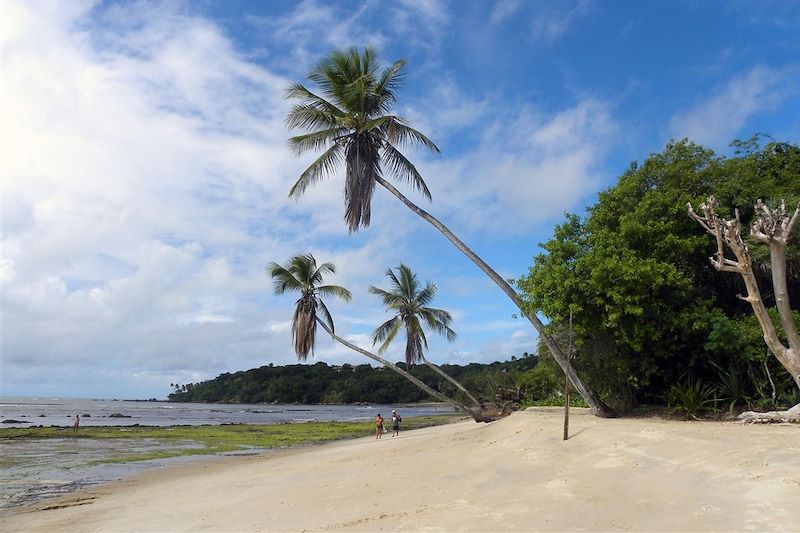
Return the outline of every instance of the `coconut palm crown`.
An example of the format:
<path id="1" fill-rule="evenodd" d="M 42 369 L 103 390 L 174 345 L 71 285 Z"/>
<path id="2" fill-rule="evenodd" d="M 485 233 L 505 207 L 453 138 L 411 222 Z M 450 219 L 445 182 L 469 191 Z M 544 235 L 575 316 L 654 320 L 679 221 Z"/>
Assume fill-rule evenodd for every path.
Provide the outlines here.
<path id="1" fill-rule="evenodd" d="M 320 296 L 334 296 L 346 301 L 351 301 L 351 293 L 343 287 L 334 285 L 322 285 L 324 274 L 335 274 L 336 270 L 335 265 L 329 262 L 318 265 L 312 254 L 308 254 L 292 257 L 286 267 L 272 261 L 267 267 L 267 273 L 273 278 L 275 294 L 281 295 L 288 291 L 300 293 L 301 297 L 297 300 L 292 323 L 292 337 L 297 357 L 301 361 L 305 361 L 310 353 L 313 355 L 315 344 L 318 313 L 324 319 L 331 331 L 335 331 L 330 312 Z"/>
<path id="2" fill-rule="evenodd" d="M 373 344 L 382 342 L 378 352 L 383 354 L 401 329 L 406 329 L 406 346 L 405 355 L 406 363 L 410 365 L 418 362 L 425 361 L 424 350 L 428 348 L 427 340 L 422 327 L 423 323 L 432 330 L 446 337 L 448 341 L 455 340 L 456 334 L 450 327 L 452 316 L 445 310 L 427 307 L 437 292 L 437 286 L 428 282 L 423 289 L 416 276 L 407 265 L 401 264 L 397 269 L 397 275 L 390 267 L 385 274 L 390 279 L 391 287 L 388 291 L 373 286 L 369 286 L 369 292 L 380 296 L 388 311 L 396 313 L 394 317 L 381 324 L 372 334 Z"/>
<path id="3" fill-rule="evenodd" d="M 301 175 L 289 192 L 289 196 L 298 197 L 311 185 L 335 172 L 343 161 L 345 168 L 345 220 L 351 233 L 370 224 L 371 202 L 377 177 L 383 177 L 385 170 L 398 181 L 410 184 L 430 200 L 430 192 L 416 168 L 398 149 L 403 146 L 421 145 L 435 152 L 440 150 L 429 138 L 409 125 L 404 119 L 391 113 L 398 89 L 404 79 L 406 62 L 400 59 L 384 69 L 377 52 L 371 48 L 364 48 L 362 52 L 353 47 L 345 51 L 336 50 L 311 70 L 307 78 L 318 86 L 318 94 L 300 84 L 290 85 L 285 97 L 297 101 L 286 118 L 287 127 L 305 130 L 309 133 L 290 138 L 289 143 L 298 155 L 310 150 L 323 152 Z"/>

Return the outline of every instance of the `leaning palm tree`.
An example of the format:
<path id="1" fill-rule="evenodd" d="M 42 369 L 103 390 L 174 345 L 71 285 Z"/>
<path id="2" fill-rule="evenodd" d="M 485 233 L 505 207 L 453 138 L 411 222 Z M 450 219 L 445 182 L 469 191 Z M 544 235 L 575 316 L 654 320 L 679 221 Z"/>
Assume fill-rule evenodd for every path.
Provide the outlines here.
<path id="1" fill-rule="evenodd" d="M 436 285 L 429 282 L 422 289 L 417 277 L 408 266 L 401 264 L 397 269 L 397 276 L 391 268 L 387 270 L 386 275 L 390 281 L 391 287 L 389 291 L 373 286 L 368 287 L 370 292 L 381 297 L 388 311 L 395 315 L 379 326 L 372 335 L 373 344 L 382 343 L 378 352 L 383 354 L 400 331 L 404 329 L 406 336 L 405 359 L 408 366 L 421 362 L 451 383 L 468 396 L 478 408 L 483 408 L 483 404 L 470 393 L 466 388 L 436 365 L 427 360 L 424 353 L 428 346 L 423 324 L 433 331 L 442 335 L 449 341 L 455 340 L 456 334 L 450 327 L 452 319 L 450 313 L 444 310 L 428 307 L 437 291 Z"/>
<path id="2" fill-rule="evenodd" d="M 347 289 L 334 285 L 321 285 L 324 274 L 335 274 L 335 266 L 331 263 L 324 263 L 318 266 L 314 257 L 310 253 L 291 258 L 287 267 L 272 261 L 267 267 L 267 273 L 273 278 L 275 294 L 281 295 L 287 292 L 297 292 L 301 295 L 296 304 L 292 325 L 292 333 L 296 354 L 299 360 L 304 361 L 313 353 L 316 342 L 316 326 L 320 325 L 334 340 L 398 373 L 418 387 L 435 398 L 451 405 L 457 409 L 467 411 L 478 421 L 488 422 L 495 419 L 490 413 L 476 412 L 430 387 L 411 374 L 381 357 L 359 347 L 336 335 L 332 318 L 320 296 L 335 296 L 349 302 L 352 296 Z M 323 317 L 317 316 L 318 310 Z"/>
<path id="3" fill-rule="evenodd" d="M 288 291 L 301 293 L 297 301 L 292 322 L 292 337 L 296 355 L 301 362 L 308 358 L 309 353 L 313 354 L 316 341 L 316 327 L 319 313 L 333 333 L 334 325 L 330 312 L 320 296 L 335 296 L 345 301 L 351 301 L 351 293 L 345 288 L 335 285 L 321 285 L 324 274 L 335 274 L 335 266 L 331 263 L 327 262 L 318 266 L 314 257 L 310 254 L 296 256 L 291 259 L 288 266 L 284 267 L 275 262 L 270 263 L 267 269 L 274 282 L 274 290 L 276 294 L 281 295 Z"/>
<path id="4" fill-rule="evenodd" d="M 409 184 L 429 200 L 430 191 L 416 168 L 399 150 L 405 146 L 421 146 L 438 153 L 438 147 L 427 137 L 391 111 L 405 73 L 406 61 L 398 60 L 381 70 L 382 64 L 376 51 L 367 47 L 361 53 L 356 47 L 344 51 L 335 51 L 311 70 L 308 79 L 318 86 L 320 95 L 300 84 L 294 84 L 287 90 L 286 97 L 297 101 L 286 118 L 287 127 L 304 129 L 307 133 L 289 138 L 289 143 L 298 155 L 310 150 L 323 152 L 301 175 L 289 192 L 290 197 L 300 197 L 309 186 L 334 173 L 343 162 L 345 169 L 345 220 L 351 233 L 369 225 L 371 216 L 371 201 L 376 184 L 381 185 L 413 211 L 436 228 L 499 286 L 529 320 L 580 394 L 597 416 L 615 416 L 614 412 L 590 391 L 570 366 L 563 351 L 547 334 L 543 324 L 534 311 L 527 311 L 524 303 L 508 282 L 478 256 L 441 222 L 412 202 L 384 178 L 384 172 L 400 183 Z"/>

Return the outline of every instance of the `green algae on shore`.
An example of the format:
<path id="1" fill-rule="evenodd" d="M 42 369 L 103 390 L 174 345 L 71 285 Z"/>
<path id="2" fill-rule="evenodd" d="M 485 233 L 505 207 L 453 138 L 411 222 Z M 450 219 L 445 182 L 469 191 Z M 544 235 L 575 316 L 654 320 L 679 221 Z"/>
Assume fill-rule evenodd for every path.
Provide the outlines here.
<path id="1" fill-rule="evenodd" d="M 130 453 L 125 448 L 102 459 L 94 459 L 88 464 L 123 463 L 192 455 L 209 455 L 263 449 L 283 448 L 319 444 L 332 441 L 371 435 L 374 427 L 372 422 L 307 422 L 267 425 L 234 424 L 216 425 L 156 427 L 152 426 L 130 426 L 84 427 L 75 432 L 69 428 L 48 427 L 44 428 L 0 428 L 0 442 L 19 439 L 147 439 L 163 444 L 163 449 L 146 449 Z M 458 415 L 439 415 L 435 416 L 408 417 L 404 420 L 403 429 L 410 430 L 449 423 L 459 419 Z"/>

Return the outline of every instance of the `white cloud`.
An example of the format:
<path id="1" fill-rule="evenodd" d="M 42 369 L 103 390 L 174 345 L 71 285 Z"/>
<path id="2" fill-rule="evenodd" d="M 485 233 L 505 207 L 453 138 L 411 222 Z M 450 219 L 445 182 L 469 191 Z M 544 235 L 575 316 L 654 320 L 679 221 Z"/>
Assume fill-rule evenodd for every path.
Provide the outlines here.
<path id="1" fill-rule="evenodd" d="M 590 13 L 593 7 L 592 0 L 575 0 L 567 2 L 543 2 L 538 5 L 531 23 L 531 34 L 533 39 L 548 45 L 554 43 L 571 30 L 578 19 Z"/>
<path id="2" fill-rule="evenodd" d="M 794 67 L 779 70 L 760 65 L 730 80 L 712 95 L 699 102 L 689 110 L 677 114 L 670 119 L 669 133 L 672 138 L 682 138 L 687 137 L 699 143 L 716 148 L 727 146 L 743 128 L 751 117 L 759 113 L 774 110 L 785 99 L 798 90 L 798 68 Z"/>
<path id="3" fill-rule="evenodd" d="M 196 381 L 222 372 L 295 361 L 288 332 L 293 298 L 274 296 L 263 266 L 312 250 L 319 261 L 334 261 L 340 270 L 331 281 L 354 291 L 354 304 L 330 303 L 338 331 L 368 349 L 370 330 L 386 317 L 379 301 L 365 290 L 368 285 L 383 285 L 385 269 L 406 260 L 426 279 L 453 277 L 453 287 L 472 267 L 441 263 L 441 237 L 382 190 L 376 191 L 372 227 L 349 237 L 342 219 L 341 183 L 338 178 L 319 183 L 297 202 L 287 200 L 286 191 L 313 156 L 296 159 L 286 147 L 284 89 L 290 81 L 244 56 L 220 28 L 174 4 L 5 3 L 2 29 L 3 247 L 0 274 L 3 284 L 3 391 L 45 391 L 64 379 L 82 390 L 141 391 L 140 395 L 164 397 L 169 382 Z M 522 107 L 518 117 L 495 109 L 493 95 L 468 95 L 447 81 L 434 89 L 431 107 L 409 113 L 410 118 L 433 116 L 434 124 L 420 123 L 443 137 L 477 131 L 475 151 L 437 158 L 413 154 L 435 195 L 435 213 L 448 223 L 484 232 L 523 233 L 547 217 L 573 207 L 582 190 L 594 187 L 597 165 L 616 129 L 607 104 L 587 98 L 560 112 Z M 473 341 L 479 319 L 464 312 L 464 345 L 454 347 L 437 338 L 430 344 L 437 357 L 456 358 L 451 353 L 497 358 L 513 348 Z M 322 45 L 345 37 L 325 31 L 327 5 L 313 4 L 323 12 L 287 28 L 286 40 L 296 32 L 298 47 L 310 51 L 306 28 L 318 28 Z M 321 336 L 317 357 L 332 363 L 360 362 L 363 358 Z M 440 3 L 418 4 L 434 31 L 445 31 L 450 16 Z M 483 329 L 505 338 L 514 329 L 489 320 Z M 392 347 L 390 360 L 400 360 L 402 347 Z M 294 68 L 306 72 L 308 62 L 298 60 Z M 354 19 L 342 28 L 357 28 L 363 21 Z"/>
<path id="4" fill-rule="evenodd" d="M 320 2 L 316 0 L 301 0 L 291 12 L 275 17 L 247 15 L 246 19 L 259 31 L 272 64 L 301 76 L 305 75 L 308 65 L 315 63 L 333 48 L 343 49 L 352 46 L 371 46 L 381 49 L 387 41 L 386 35 L 374 30 L 370 20 L 374 13 L 371 3 L 365 3 L 353 10 L 349 4 L 346 8 L 338 8 L 332 4 Z M 290 52 L 285 52 L 287 46 Z"/>
<path id="5" fill-rule="evenodd" d="M 483 118 L 487 124 L 480 145 L 468 154 L 446 159 L 426 159 L 419 165 L 434 196 L 437 213 L 443 213 L 447 220 L 455 220 L 461 227 L 510 233 L 530 231 L 535 225 L 576 207 L 584 196 L 596 190 L 602 178 L 600 168 L 606 154 L 616 138 L 618 126 L 612 115 L 610 103 L 587 97 L 573 106 L 550 115 L 524 106 L 516 118 L 494 115 Z"/>
<path id="6" fill-rule="evenodd" d="M 498 24 L 506 20 L 519 11 L 523 4 L 522 4 L 521 0 L 497 0 L 492 8 L 490 16 L 490 22 L 493 24 Z"/>
<path id="7" fill-rule="evenodd" d="M 64 364 L 83 368 L 87 383 L 98 369 L 116 374 L 119 390 L 136 386 L 129 369 L 159 374 L 165 384 L 171 375 L 198 375 L 248 367 L 291 354 L 287 335 L 257 333 L 259 323 L 273 321 L 284 309 L 264 308 L 270 285 L 262 270 L 268 259 L 291 255 L 279 232 L 287 230 L 285 192 L 302 164 L 286 150 L 282 120 L 287 107 L 280 94 L 288 81 L 243 60 L 214 25 L 174 10 L 148 10 L 149 4 L 110 7 L 107 11 L 94 12 L 89 5 L 42 3 L 5 3 L 8 31 L 3 30 L 3 264 L 3 387 L 23 391 L 46 380 L 25 381 L 28 367 L 51 368 L 46 374 L 58 379 Z"/>

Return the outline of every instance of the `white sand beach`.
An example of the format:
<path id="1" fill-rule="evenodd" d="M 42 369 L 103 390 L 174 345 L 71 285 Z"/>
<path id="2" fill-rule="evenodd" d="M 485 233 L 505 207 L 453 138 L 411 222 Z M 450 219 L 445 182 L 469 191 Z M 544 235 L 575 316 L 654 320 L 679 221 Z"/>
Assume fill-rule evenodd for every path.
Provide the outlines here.
<path id="1" fill-rule="evenodd" d="M 162 469 L 19 510 L 3 518 L 3 531 L 317 531 L 340 530 L 377 531 L 596 531 L 619 530 L 652 531 L 800 531 L 800 425 L 747 426 L 725 422 L 682 422 L 653 419 L 599 419 L 578 408 L 571 412 L 572 439 L 561 441 L 562 412 L 558 409 L 536 409 L 518 413 L 489 425 L 466 422 L 402 433 L 399 438 L 366 438 L 254 457 L 234 457 Z"/>

